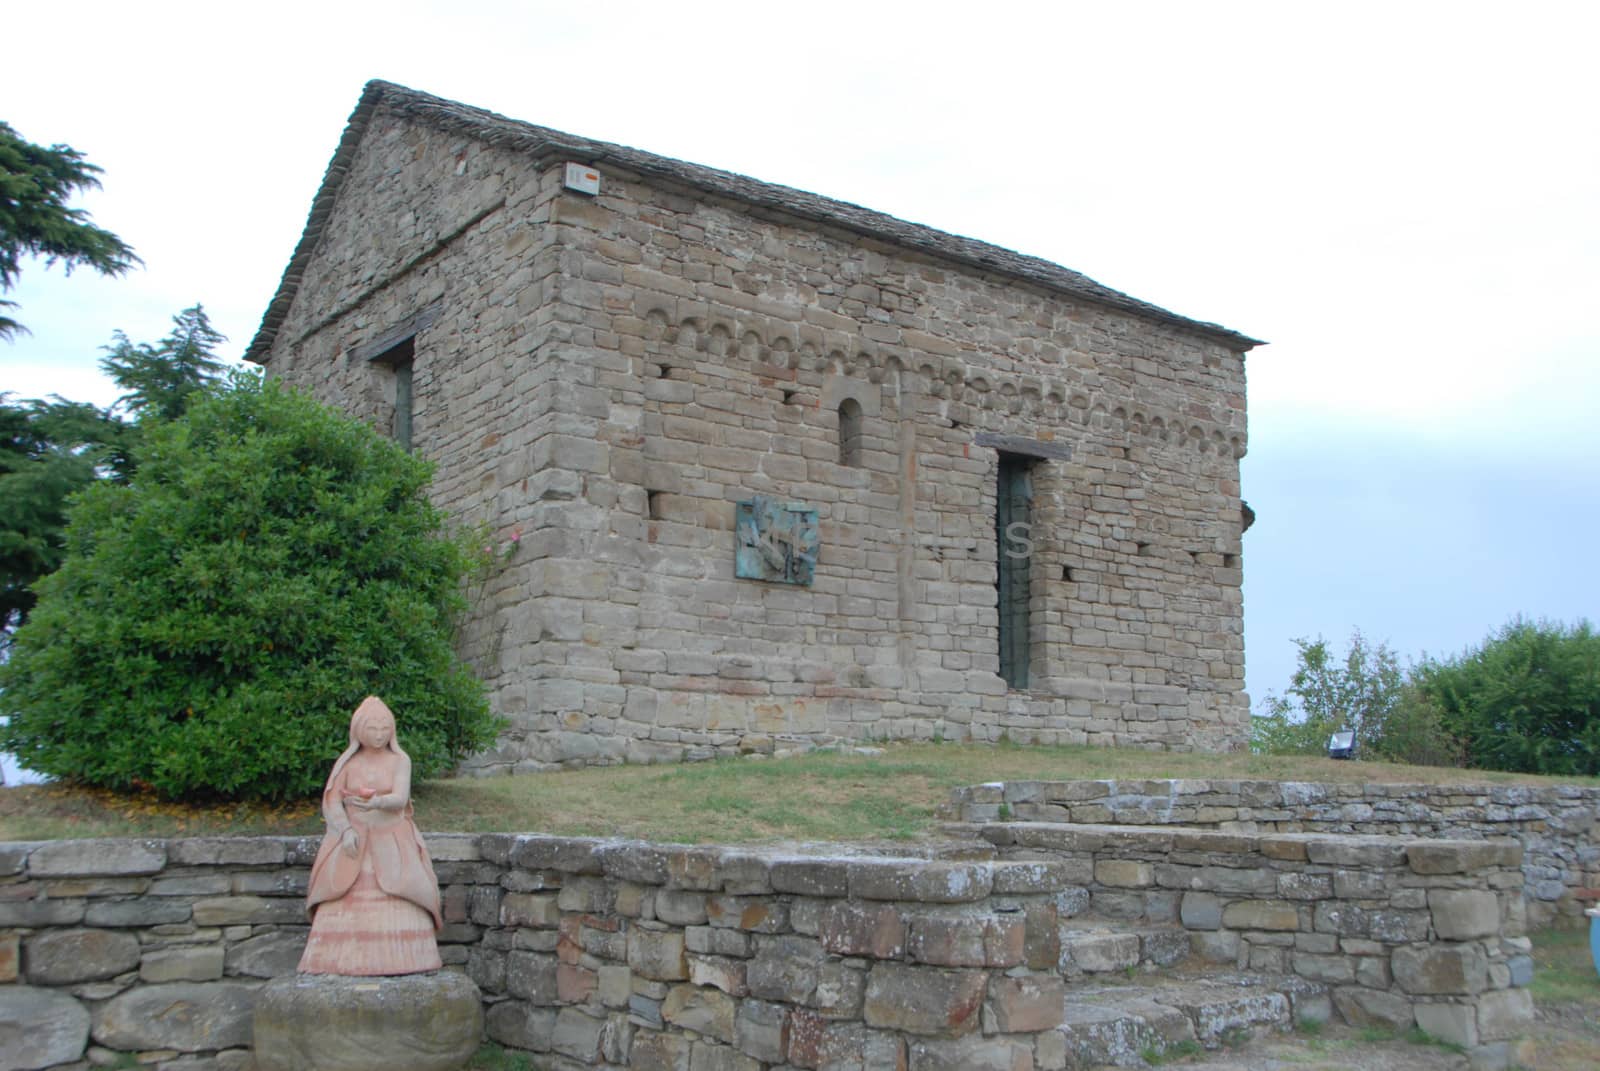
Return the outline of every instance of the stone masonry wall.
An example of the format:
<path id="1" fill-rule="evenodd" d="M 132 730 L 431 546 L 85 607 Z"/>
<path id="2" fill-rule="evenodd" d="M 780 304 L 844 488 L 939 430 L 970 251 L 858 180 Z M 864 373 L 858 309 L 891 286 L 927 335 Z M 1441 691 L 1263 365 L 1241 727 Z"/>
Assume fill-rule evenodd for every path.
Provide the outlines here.
<path id="1" fill-rule="evenodd" d="M 1012 857 L 1057 859 L 1069 863 L 1069 878 L 1089 889 L 1090 909 L 1102 917 L 1179 923 L 1190 934 L 1192 951 L 1214 964 L 1292 975 L 1329 987 L 1333 1007 L 1346 1022 L 1404 1030 L 1416 1025 L 1435 1037 L 1472 1049 L 1484 1044 L 1500 1050 L 1532 1018 L 1532 999 L 1525 987 L 1532 978 L 1531 942 L 1525 937 L 1520 847 L 1515 840 L 1454 841 L 1316 834 L 1247 834 L 1155 827 L 1029 823 L 985 824 L 981 834 Z"/>
<path id="2" fill-rule="evenodd" d="M 1059 823 L 1178 825 L 1238 832 L 1307 832 L 1426 836 L 1466 839 L 1513 837 L 1523 845 L 1522 868 L 1530 925 L 1542 926 L 1559 917 L 1575 921 L 1586 904 L 1573 894 L 1600 889 L 1600 788 L 1568 785 L 1455 785 L 1293 782 L 1191 779 L 1187 780 L 1097 780 L 1062 782 L 1015 782 L 956 790 L 952 814 L 964 821 L 991 821 L 1004 813 L 1014 820 Z"/>
<path id="3" fill-rule="evenodd" d="M 597 199 L 561 189 L 561 168 L 386 107 L 373 118 L 265 365 L 269 372 L 386 427 L 394 397 L 393 373 L 365 359 L 371 347 L 428 310 L 415 338 L 414 443 L 440 465 L 434 495 L 461 522 L 487 524 L 496 542 L 517 547 L 478 595 L 464 647 L 511 727 L 476 770 L 584 762 L 658 761 L 845 738 L 966 738 L 1219 749 L 1239 746 L 1249 714 L 1243 672 L 1238 462 L 1245 449 L 1243 355 L 1221 339 L 707 193 L 606 165 Z M 1029 688 L 1015 691 L 998 675 L 995 515 L 997 456 L 981 432 L 1065 446 L 1072 456 L 1033 464 Z M 821 555 L 811 588 L 734 579 L 733 504 L 758 493 L 808 504 L 820 511 Z M 838 412 L 848 398 L 864 412 L 860 465 L 841 463 Z"/>
<path id="4" fill-rule="evenodd" d="M 1328 1003 L 1353 1020 L 1411 1024 L 1471 1047 L 1509 1037 L 1530 1011 L 1515 842 L 1429 842 L 1300 834 L 1268 835 L 1014 823 L 983 826 L 984 841 L 948 844 L 928 858 L 873 854 L 870 849 L 683 846 L 529 835 L 434 835 L 427 838 L 440 876 L 447 925 L 439 940 L 447 969 L 467 972 L 484 992 L 488 1037 L 558 1070 L 591 1067 L 730 1069 L 904 1067 L 911 1071 L 1062 1069 L 1067 1059 L 1062 1025 L 1067 980 L 1084 967 L 1065 950 L 1070 917 L 1090 907 L 1101 917 L 1181 921 L 1195 951 L 1212 960 L 1300 975 L 1302 1015 L 1326 1015 Z M 158 1071 L 247 1069 L 253 996 L 265 979 L 293 972 L 306 936 L 302 901 L 315 838 L 254 838 L 0 844 L 0 1052 L 9 1068 L 81 1067 L 129 1053 Z"/>

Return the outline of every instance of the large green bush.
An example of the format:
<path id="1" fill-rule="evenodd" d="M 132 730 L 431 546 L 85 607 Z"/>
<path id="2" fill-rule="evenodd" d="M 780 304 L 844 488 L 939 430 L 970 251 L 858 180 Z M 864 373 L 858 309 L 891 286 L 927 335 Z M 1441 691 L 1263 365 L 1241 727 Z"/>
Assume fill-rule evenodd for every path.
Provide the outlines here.
<path id="1" fill-rule="evenodd" d="M 1413 671 L 1413 681 L 1421 699 L 1437 711 L 1442 722 L 1465 743 L 1471 767 L 1557 775 L 1600 775 L 1600 638 L 1585 620 L 1573 626 L 1517 619 L 1479 647 L 1450 660 L 1426 660 Z"/>
<path id="2" fill-rule="evenodd" d="M 431 468 L 369 428 L 276 385 L 239 378 L 176 421 L 151 426 L 132 485 L 95 484 L 86 490 L 70 512 L 65 563 L 37 585 L 39 601 L 0 674 L 0 708 L 11 717 L 2 742 L 26 767 L 75 782 L 121 789 L 148 787 L 169 798 L 287 798 L 315 793 L 346 740 L 349 714 L 364 695 L 379 694 L 394 710 L 418 778 L 437 774 L 492 740 L 494 729 L 481 686 L 453 654 L 451 640 L 471 550 L 442 533 L 442 516 L 424 497 Z"/>

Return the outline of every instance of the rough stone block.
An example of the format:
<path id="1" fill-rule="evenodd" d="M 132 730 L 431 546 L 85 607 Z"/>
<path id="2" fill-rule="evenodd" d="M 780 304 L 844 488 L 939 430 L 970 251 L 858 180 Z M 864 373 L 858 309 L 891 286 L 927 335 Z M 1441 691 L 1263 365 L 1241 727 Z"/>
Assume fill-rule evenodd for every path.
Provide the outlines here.
<path id="1" fill-rule="evenodd" d="M 557 1011 L 553 1008 L 535 1007 L 520 1001 L 509 1000 L 490 1005 L 486 1014 L 486 1032 L 489 1039 L 511 1048 L 540 1052 L 549 1052 Z"/>
<path id="2" fill-rule="evenodd" d="M 1412 872 L 1423 875 L 1439 875 L 1475 872 L 1484 868 L 1497 866 L 1511 868 L 1520 867 L 1522 860 L 1522 845 L 1517 840 L 1496 840 L 1480 841 L 1438 841 L 1416 842 L 1406 845 L 1405 858 Z"/>
<path id="3" fill-rule="evenodd" d="M 913 1039 L 909 1045 L 909 1068 L 913 1071 L 1033 1071 L 1034 1065 L 1032 1048 L 1024 1042 L 1010 1039 L 968 1037 L 953 1040 Z"/>
<path id="4" fill-rule="evenodd" d="M 987 863 L 933 862 L 921 860 L 861 860 L 851 862 L 848 867 L 850 895 L 862 899 L 911 901 L 929 903 L 955 903 L 981 900 L 990 894 L 992 887 L 992 871 Z"/>
<path id="5" fill-rule="evenodd" d="M 1302 977 L 1321 982 L 1336 984 L 1351 984 L 1355 979 L 1355 968 L 1351 957 L 1336 954 L 1326 955 L 1295 951 L 1292 961 L 1294 973 Z"/>
<path id="6" fill-rule="evenodd" d="M 880 959 L 897 959 L 906 953 L 907 927 L 898 910 L 887 904 L 850 901 L 834 901 L 822 910 L 818 934 L 823 949 L 831 953 L 848 956 L 867 956 Z"/>
<path id="7" fill-rule="evenodd" d="M 594 994 L 598 984 L 597 972 L 579 965 L 557 962 L 556 976 L 557 1000 L 563 1004 L 580 1004 L 588 1002 Z"/>
<path id="8" fill-rule="evenodd" d="M 632 988 L 632 972 L 627 966 L 618 964 L 601 964 L 597 970 L 597 997 L 603 1005 L 609 1008 L 626 1008 Z"/>
<path id="9" fill-rule="evenodd" d="M 140 927 L 189 922 L 192 916 L 192 908 L 189 903 L 168 898 L 151 897 L 125 901 L 97 902 L 88 904 L 84 916 L 85 923 L 92 926 L 119 927 Z"/>
<path id="10" fill-rule="evenodd" d="M 22 874 L 25 870 L 28 857 L 42 842 L 19 842 L 0 843 L 0 876 L 13 876 Z"/>
<path id="11" fill-rule="evenodd" d="M 82 899 L 63 900 L 30 899 L 26 900 L 0 902 L 0 927 L 12 927 L 31 928 L 75 925 L 84 920 L 86 905 Z"/>
<path id="12" fill-rule="evenodd" d="M 671 849 L 642 842 L 608 842 L 598 849 L 605 875 L 615 879 L 646 885 L 664 885 L 670 877 L 669 859 L 672 853 Z"/>
<path id="13" fill-rule="evenodd" d="M 525 999 L 536 1005 L 555 1005 L 559 1000 L 556 970 L 560 962 L 553 955 L 517 950 L 506 953 L 505 988 L 514 996 Z"/>
<path id="14" fill-rule="evenodd" d="M 1062 1022 L 1064 1009 L 1065 983 L 1059 976 L 1041 975 L 1010 977 L 998 975 L 991 978 L 982 1016 L 984 1033 L 1031 1033 L 1053 1029 Z"/>
<path id="15" fill-rule="evenodd" d="M 704 924 L 707 920 L 707 898 L 705 892 L 671 889 L 661 889 L 657 894 L 654 901 L 656 917 L 663 922 L 673 925 L 687 926 Z"/>
<path id="16" fill-rule="evenodd" d="M 1116 888 L 1143 888 L 1154 884 L 1154 869 L 1151 863 L 1122 859 L 1102 859 L 1095 862 L 1094 873 L 1095 880 L 1101 885 Z"/>
<path id="17" fill-rule="evenodd" d="M 1059 962 L 1060 952 L 1059 913 L 1053 901 L 1046 901 L 1028 903 L 1024 910 L 1024 962 L 1030 969 L 1043 970 L 1054 969 Z"/>
<path id="18" fill-rule="evenodd" d="M 1478 1033 L 1475 1010 L 1471 1005 L 1443 1003 L 1418 1003 L 1413 1007 L 1417 1026 L 1428 1035 L 1450 1044 L 1470 1049 L 1478 1044 Z"/>
<path id="19" fill-rule="evenodd" d="M 682 981 L 691 976 L 683 945 L 683 933 L 676 930 L 646 930 L 635 927 L 627 932 L 627 963 L 640 977 L 663 981 Z"/>
<path id="20" fill-rule="evenodd" d="M 954 1037 L 969 1033 L 979 1026 L 981 1008 L 988 980 L 988 972 L 979 970 L 958 970 L 879 963 L 869 973 L 863 1010 L 864 1019 L 870 1026 L 923 1035 Z"/>
<path id="21" fill-rule="evenodd" d="M 97 929 L 46 931 L 30 938 L 24 943 L 24 961 L 28 982 L 43 985 L 67 985 L 114 977 L 136 968 L 140 958 L 140 944 L 133 934 Z"/>
<path id="22" fill-rule="evenodd" d="M 776 898 L 759 897 L 711 896 L 705 902 L 706 921 L 713 927 L 729 927 L 757 933 L 779 933 L 788 929 L 788 905 Z"/>
<path id="23" fill-rule="evenodd" d="M 450 1071 L 461 1066 L 480 1046 L 485 1025 L 481 995 L 471 981 L 452 971 L 370 979 L 323 975 L 304 975 L 279 979 L 259 988 L 253 1012 L 253 1066 L 259 1071 L 368 1071 L 373 1068 L 406 1068 L 412 1071 Z"/>
<path id="24" fill-rule="evenodd" d="M 691 984 L 698 986 L 710 986 L 736 997 L 742 997 L 748 992 L 746 960 L 690 954 L 688 958 Z"/>
<path id="25" fill-rule="evenodd" d="M 1376 868 L 1394 868 L 1400 866 L 1405 858 L 1406 847 L 1399 842 L 1387 838 L 1321 837 L 1309 839 L 1306 843 L 1307 856 L 1311 862 L 1338 867 L 1371 869 Z"/>
<path id="26" fill-rule="evenodd" d="M 747 983 L 753 996 L 761 999 L 805 1006 L 812 1006 L 819 979 L 827 958 L 818 941 L 803 937 L 785 936 L 762 940 L 747 970 Z"/>
<path id="27" fill-rule="evenodd" d="M 1390 896 L 1389 877 L 1385 874 L 1366 871 L 1336 870 L 1332 874 L 1333 886 L 1333 895 L 1340 899 L 1353 900 L 1386 898 Z"/>
<path id="28" fill-rule="evenodd" d="M 575 1007 L 562 1007 L 557 1014 L 551 1036 L 551 1050 L 587 1064 L 598 1064 L 603 1058 L 602 1040 L 605 1032 L 606 1020 L 589 1014 Z"/>
<path id="29" fill-rule="evenodd" d="M 1500 931 L 1500 904 L 1498 896 L 1490 891 L 1433 889 L 1428 891 L 1428 905 L 1434 929 L 1439 938 L 1446 940 L 1466 940 L 1497 935 Z"/>
<path id="30" fill-rule="evenodd" d="M 715 849 L 695 847 L 676 847 L 668 850 L 667 858 L 668 886 L 674 889 L 699 892 L 714 891 L 723 885 L 725 869 L 738 869 L 737 861 L 732 868 L 726 867 L 724 861 Z"/>
<path id="31" fill-rule="evenodd" d="M 0 1050 L 6 1067 L 24 1071 L 70 1064 L 83 1058 L 89 1040 L 91 1016 L 84 1006 L 67 994 L 54 990 L 22 985 L 0 986 Z"/>
<path id="32" fill-rule="evenodd" d="M 1265 858 L 1277 860 L 1295 862 L 1303 862 L 1309 860 L 1308 843 L 1305 837 L 1296 835 L 1285 835 L 1281 836 L 1263 836 L 1259 842 L 1259 849 Z"/>
<path id="33" fill-rule="evenodd" d="M 197 926 L 222 926 L 234 924 L 270 924 L 279 923 L 300 924 L 306 921 L 304 900 L 288 898 L 267 898 L 256 896 L 233 896 L 200 900 L 194 904 L 191 919 Z"/>
<path id="34" fill-rule="evenodd" d="M 1198 930 L 1215 930 L 1221 928 L 1223 904 L 1220 898 L 1209 892 L 1187 892 L 1183 894 L 1180 906 L 1180 919 L 1185 929 Z"/>
<path id="35" fill-rule="evenodd" d="M 1147 931 L 1141 934 L 1141 961 L 1161 966 L 1169 966 L 1187 957 L 1191 950 L 1191 934 L 1180 929 Z"/>
<path id="36" fill-rule="evenodd" d="M 789 1032 L 790 1012 L 784 1005 L 757 1000 L 745 1000 L 739 1006 L 734 1023 L 735 1046 L 746 1055 L 768 1064 L 784 1063 L 789 1047 Z"/>
<path id="37" fill-rule="evenodd" d="M 685 941 L 687 950 L 695 953 L 743 958 L 751 955 L 750 944 L 751 936 L 741 931 L 704 926 L 690 926 L 685 929 Z"/>
<path id="38" fill-rule="evenodd" d="M 1057 892 L 1070 883 L 1072 871 L 1065 863 L 1048 861 L 1009 861 L 992 863 L 993 893 L 997 895 L 1018 894 L 1036 894 Z"/>
<path id="39" fill-rule="evenodd" d="M 692 1041 L 685 1037 L 653 1030 L 640 1030 L 635 1032 L 630 1052 L 629 1066 L 636 1071 L 691 1071 L 690 1064 Z"/>
<path id="40" fill-rule="evenodd" d="M 1334 1003 L 1344 1021 L 1353 1026 L 1374 1026 L 1401 1032 L 1413 1025 L 1415 1018 L 1411 1001 L 1397 993 L 1352 986 L 1335 988 L 1332 995 Z"/>
<path id="41" fill-rule="evenodd" d="M 166 865 L 167 859 L 164 842 L 129 840 L 79 840 L 47 842 L 38 846 L 28 855 L 27 870 L 31 878 L 87 875 L 102 876 L 155 874 Z"/>
<path id="42" fill-rule="evenodd" d="M 558 926 L 561 914 L 556 893 L 508 892 L 502 898 L 499 909 L 499 923 L 504 926 L 546 928 Z"/>
<path id="43" fill-rule="evenodd" d="M 1238 958 L 1241 945 L 1239 934 L 1227 931 L 1200 931 L 1191 934 L 1191 947 L 1194 954 L 1205 962 L 1216 964 L 1235 963 Z"/>
<path id="44" fill-rule="evenodd" d="M 1392 911 L 1378 910 L 1366 913 L 1367 931 L 1373 939 L 1390 945 L 1427 940 L 1429 916 L 1426 911 Z"/>
<path id="45" fill-rule="evenodd" d="M 96 1009 L 91 1033 L 97 1043 L 112 1049 L 137 1050 L 171 1049 L 181 1052 L 209 1051 L 250 1045 L 257 984 L 221 981 L 198 983 L 181 982 L 134 987 Z"/>
<path id="46" fill-rule="evenodd" d="M 842 897 L 847 895 L 849 886 L 848 863 L 843 860 L 817 859 L 781 859 L 773 862 L 770 871 L 771 887 L 778 892 L 804 896 L 825 897 Z"/>
<path id="47" fill-rule="evenodd" d="M 1287 900 L 1322 900 L 1333 896 L 1333 879 L 1329 874 L 1288 872 L 1279 874 L 1277 880 L 1277 893 L 1280 898 Z"/>
<path id="48" fill-rule="evenodd" d="M 662 1005 L 661 1012 L 663 1020 L 679 1028 L 715 1038 L 726 1043 L 732 1043 L 735 1035 L 734 1025 L 737 1001 L 719 989 L 689 984 L 672 987 Z"/>
<path id="49" fill-rule="evenodd" d="M 1526 1032 L 1528 1025 L 1534 1018 L 1534 1006 L 1531 994 L 1524 988 L 1510 988 L 1485 993 L 1480 996 L 1477 1005 L 1477 1027 L 1479 1038 L 1483 1041 L 1508 1040 Z"/>
<path id="50" fill-rule="evenodd" d="M 1472 995 L 1483 991 L 1487 984 L 1487 961 L 1481 949 L 1474 945 L 1433 945 L 1417 947 L 1403 947 L 1395 950 L 1391 958 L 1391 969 L 1397 985 L 1406 993 L 1414 995 Z"/>
<path id="51" fill-rule="evenodd" d="M 1138 965 L 1141 952 L 1141 943 L 1138 935 L 1131 933 L 1065 931 L 1061 936 L 1061 956 L 1063 970 L 1070 966 L 1088 973 L 1100 973 L 1124 970 Z"/>
<path id="52" fill-rule="evenodd" d="M 557 907 L 564 912 L 606 914 L 613 909 L 617 893 L 617 884 L 588 876 L 566 879 L 557 895 Z"/>
<path id="53" fill-rule="evenodd" d="M 139 965 L 140 980 L 147 983 L 211 981 L 223 977 L 225 950 L 219 945 L 202 945 L 152 949 L 145 952 Z"/>
<path id="54" fill-rule="evenodd" d="M 1222 915 L 1222 924 L 1225 928 L 1237 930 L 1297 931 L 1300 925 L 1298 908 L 1292 903 L 1280 901 L 1237 901 L 1226 905 Z"/>
<path id="55" fill-rule="evenodd" d="M 761 1071 L 760 1063 L 729 1046 L 696 1040 L 691 1047 L 690 1071 Z"/>
<path id="56" fill-rule="evenodd" d="M 169 840 L 164 847 L 167 865 L 178 866 L 281 866 L 287 859 L 287 843 L 283 838 L 267 837 L 206 837 Z"/>

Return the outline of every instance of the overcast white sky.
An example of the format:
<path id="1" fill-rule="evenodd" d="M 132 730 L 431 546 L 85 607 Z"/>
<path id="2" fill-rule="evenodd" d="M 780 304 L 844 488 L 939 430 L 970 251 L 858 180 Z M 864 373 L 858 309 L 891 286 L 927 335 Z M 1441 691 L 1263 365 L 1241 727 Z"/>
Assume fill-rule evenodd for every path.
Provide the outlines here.
<path id="1" fill-rule="evenodd" d="M 0 346 L 0 390 L 108 403 L 115 393 L 96 371 L 100 348 L 119 327 L 137 341 L 160 338 L 179 309 L 203 301 L 236 356 L 251 339 L 303 226 L 311 199 L 365 80 L 378 77 L 538 123 L 825 194 L 1054 260 L 1137 297 L 1271 341 L 1249 355 L 1251 441 L 1243 492 L 1261 518 L 1245 539 L 1247 653 L 1252 697 L 1285 687 L 1298 635 L 1344 640 L 1355 627 L 1407 656 L 1458 652 L 1516 615 L 1596 618 L 1595 536 L 1600 520 L 1600 68 L 1600 6 L 1592 3 L 870 3 L 324 3 L 31 5 L 6 11 L 0 116 L 31 141 L 69 143 L 105 169 L 104 188 L 81 203 L 140 252 L 146 267 L 117 281 L 29 264 L 11 298 L 32 335 Z"/>

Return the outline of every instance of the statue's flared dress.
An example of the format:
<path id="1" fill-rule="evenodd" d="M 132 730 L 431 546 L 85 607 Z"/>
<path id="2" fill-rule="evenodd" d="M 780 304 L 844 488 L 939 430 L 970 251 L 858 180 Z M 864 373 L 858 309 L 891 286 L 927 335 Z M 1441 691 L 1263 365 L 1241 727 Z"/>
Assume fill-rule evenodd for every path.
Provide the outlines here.
<path id="1" fill-rule="evenodd" d="M 324 812 L 330 823 L 312 868 L 307 898 L 313 925 L 298 969 L 302 972 L 349 975 L 394 975 L 441 969 L 435 932 L 442 927 L 438 883 L 426 848 L 414 823 L 409 801 L 401 811 L 344 807 L 344 799 L 368 788 L 381 795 L 393 791 L 393 784 L 349 784 L 348 766 L 334 772 L 324 793 Z M 341 845 L 345 825 L 357 832 L 359 850 L 353 857 Z"/>

